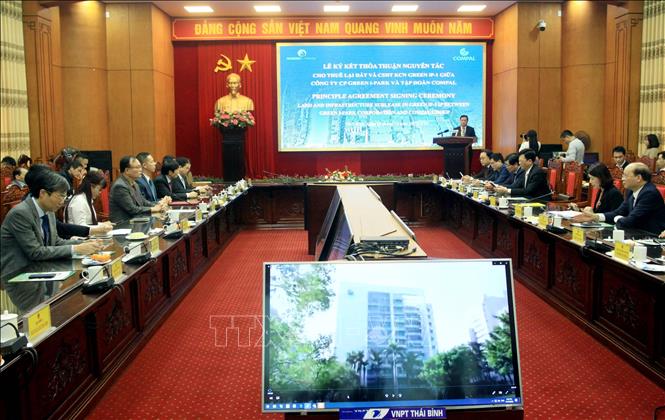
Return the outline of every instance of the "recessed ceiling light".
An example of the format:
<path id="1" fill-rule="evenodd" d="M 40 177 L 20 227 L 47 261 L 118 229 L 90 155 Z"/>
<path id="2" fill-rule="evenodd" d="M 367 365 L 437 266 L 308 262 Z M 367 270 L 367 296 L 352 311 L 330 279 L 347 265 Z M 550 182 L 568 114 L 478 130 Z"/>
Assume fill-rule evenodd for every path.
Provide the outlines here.
<path id="1" fill-rule="evenodd" d="M 403 5 L 395 4 L 397 5 L 393 5 L 391 11 L 394 12 L 413 12 L 417 11 L 419 6 L 416 4 L 401 4 Z"/>
<path id="2" fill-rule="evenodd" d="M 348 12 L 350 8 L 350 6 L 348 5 L 341 5 L 334 4 L 336 5 L 324 5 L 324 12 Z"/>
<path id="3" fill-rule="evenodd" d="M 184 6 L 184 8 L 187 12 L 192 13 L 212 13 L 213 9 L 209 6 L 202 6 L 196 5 L 198 6 Z"/>
<path id="4" fill-rule="evenodd" d="M 278 5 L 255 5 L 254 8 L 256 12 L 263 13 L 277 13 L 281 12 L 281 7 Z"/>
<path id="5" fill-rule="evenodd" d="M 460 12 L 478 12 L 483 11 L 486 7 L 486 5 L 463 5 L 459 7 L 457 11 Z"/>

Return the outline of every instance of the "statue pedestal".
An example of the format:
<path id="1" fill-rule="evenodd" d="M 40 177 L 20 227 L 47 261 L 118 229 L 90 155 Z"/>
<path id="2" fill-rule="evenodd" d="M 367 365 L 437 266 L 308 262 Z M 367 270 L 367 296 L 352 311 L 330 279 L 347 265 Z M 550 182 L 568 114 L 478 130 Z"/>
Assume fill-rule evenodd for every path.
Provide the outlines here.
<path id="1" fill-rule="evenodd" d="M 223 177 L 225 182 L 234 182 L 243 179 L 245 175 L 245 128 L 219 128 L 222 135 L 222 155 Z"/>

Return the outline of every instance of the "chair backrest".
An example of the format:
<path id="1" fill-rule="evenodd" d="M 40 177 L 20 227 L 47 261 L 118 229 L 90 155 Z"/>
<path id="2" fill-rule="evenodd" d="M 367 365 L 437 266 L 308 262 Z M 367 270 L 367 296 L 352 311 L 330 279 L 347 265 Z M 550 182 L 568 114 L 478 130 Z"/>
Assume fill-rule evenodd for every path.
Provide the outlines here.
<path id="1" fill-rule="evenodd" d="M 18 204 L 22 202 L 23 198 L 28 191 L 28 187 L 20 188 L 12 186 L 6 190 L 0 193 L 0 225 L 9 211 L 9 210 Z"/>
<path id="2" fill-rule="evenodd" d="M 567 195 L 574 201 L 581 201 L 583 176 L 586 165 L 575 162 L 570 162 L 565 164 L 563 174 L 563 192 Z"/>
<path id="3" fill-rule="evenodd" d="M 589 206 L 593 207 L 600 190 L 599 188 L 595 187 L 591 187 L 591 192 L 590 197 Z"/>
<path id="4" fill-rule="evenodd" d="M 664 200 L 665 200 L 665 174 L 658 174 L 652 176 L 652 181 L 659 191 Z"/>
<path id="5" fill-rule="evenodd" d="M 611 165 L 613 166 L 608 166 L 609 171 L 613 179 L 618 180 L 616 179 L 621 180 L 623 172 L 623 170 L 615 164 Z"/>
<path id="6" fill-rule="evenodd" d="M 653 173 L 655 170 L 655 164 L 656 160 L 646 156 L 644 156 L 637 159 L 636 162 L 640 162 L 646 164 Z"/>
<path id="7" fill-rule="evenodd" d="M 549 159 L 548 164 L 547 172 L 549 187 L 554 191 L 558 193 L 564 193 L 561 189 L 562 185 L 562 172 L 563 166 L 560 160 L 556 159 Z"/>

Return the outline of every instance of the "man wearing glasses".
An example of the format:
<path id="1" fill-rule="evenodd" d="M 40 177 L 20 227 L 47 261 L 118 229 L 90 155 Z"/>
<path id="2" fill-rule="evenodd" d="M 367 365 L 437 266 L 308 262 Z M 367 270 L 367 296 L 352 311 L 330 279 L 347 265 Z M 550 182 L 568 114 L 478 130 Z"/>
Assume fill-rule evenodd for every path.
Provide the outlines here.
<path id="1" fill-rule="evenodd" d="M 125 156 L 120 161 L 120 169 L 121 175 L 113 184 L 110 191 L 109 203 L 110 213 L 110 222 L 117 223 L 127 221 L 134 217 L 152 213 L 157 213 L 166 210 L 170 201 L 170 197 L 164 197 L 158 202 L 147 201 L 140 193 L 136 180 L 142 176 L 142 166 L 138 159 L 132 156 Z"/>
<path id="2" fill-rule="evenodd" d="M 56 224 L 55 212 L 63 205 L 69 185 L 65 179 L 56 173 L 48 171 L 39 171 L 35 174 L 34 181 L 29 184 L 31 197 L 25 200 L 13 208 L 7 215 L 0 229 L 0 236 L 2 240 L 1 265 L 2 276 L 17 272 L 34 261 L 39 261 L 63 258 L 71 258 L 74 254 L 85 255 L 104 249 L 104 242 L 97 240 L 92 240 L 83 242 L 76 240 L 65 240 L 58 236 Z"/>

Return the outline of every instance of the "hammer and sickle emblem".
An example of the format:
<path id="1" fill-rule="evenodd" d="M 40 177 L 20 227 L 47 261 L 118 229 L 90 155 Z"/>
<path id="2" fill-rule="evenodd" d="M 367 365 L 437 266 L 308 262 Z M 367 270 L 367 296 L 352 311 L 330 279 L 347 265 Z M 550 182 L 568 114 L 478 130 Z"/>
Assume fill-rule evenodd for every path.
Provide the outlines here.
<path id="1" fill-rule="evenodd" d="M 232 64 L 230 59 L 226 56 L 222 54 L 219 55 L 223 58 L 221 58 L 217 61 L 217 65 L 214 70 L 214 73 L 227 71 L 232 69 Z"/>

